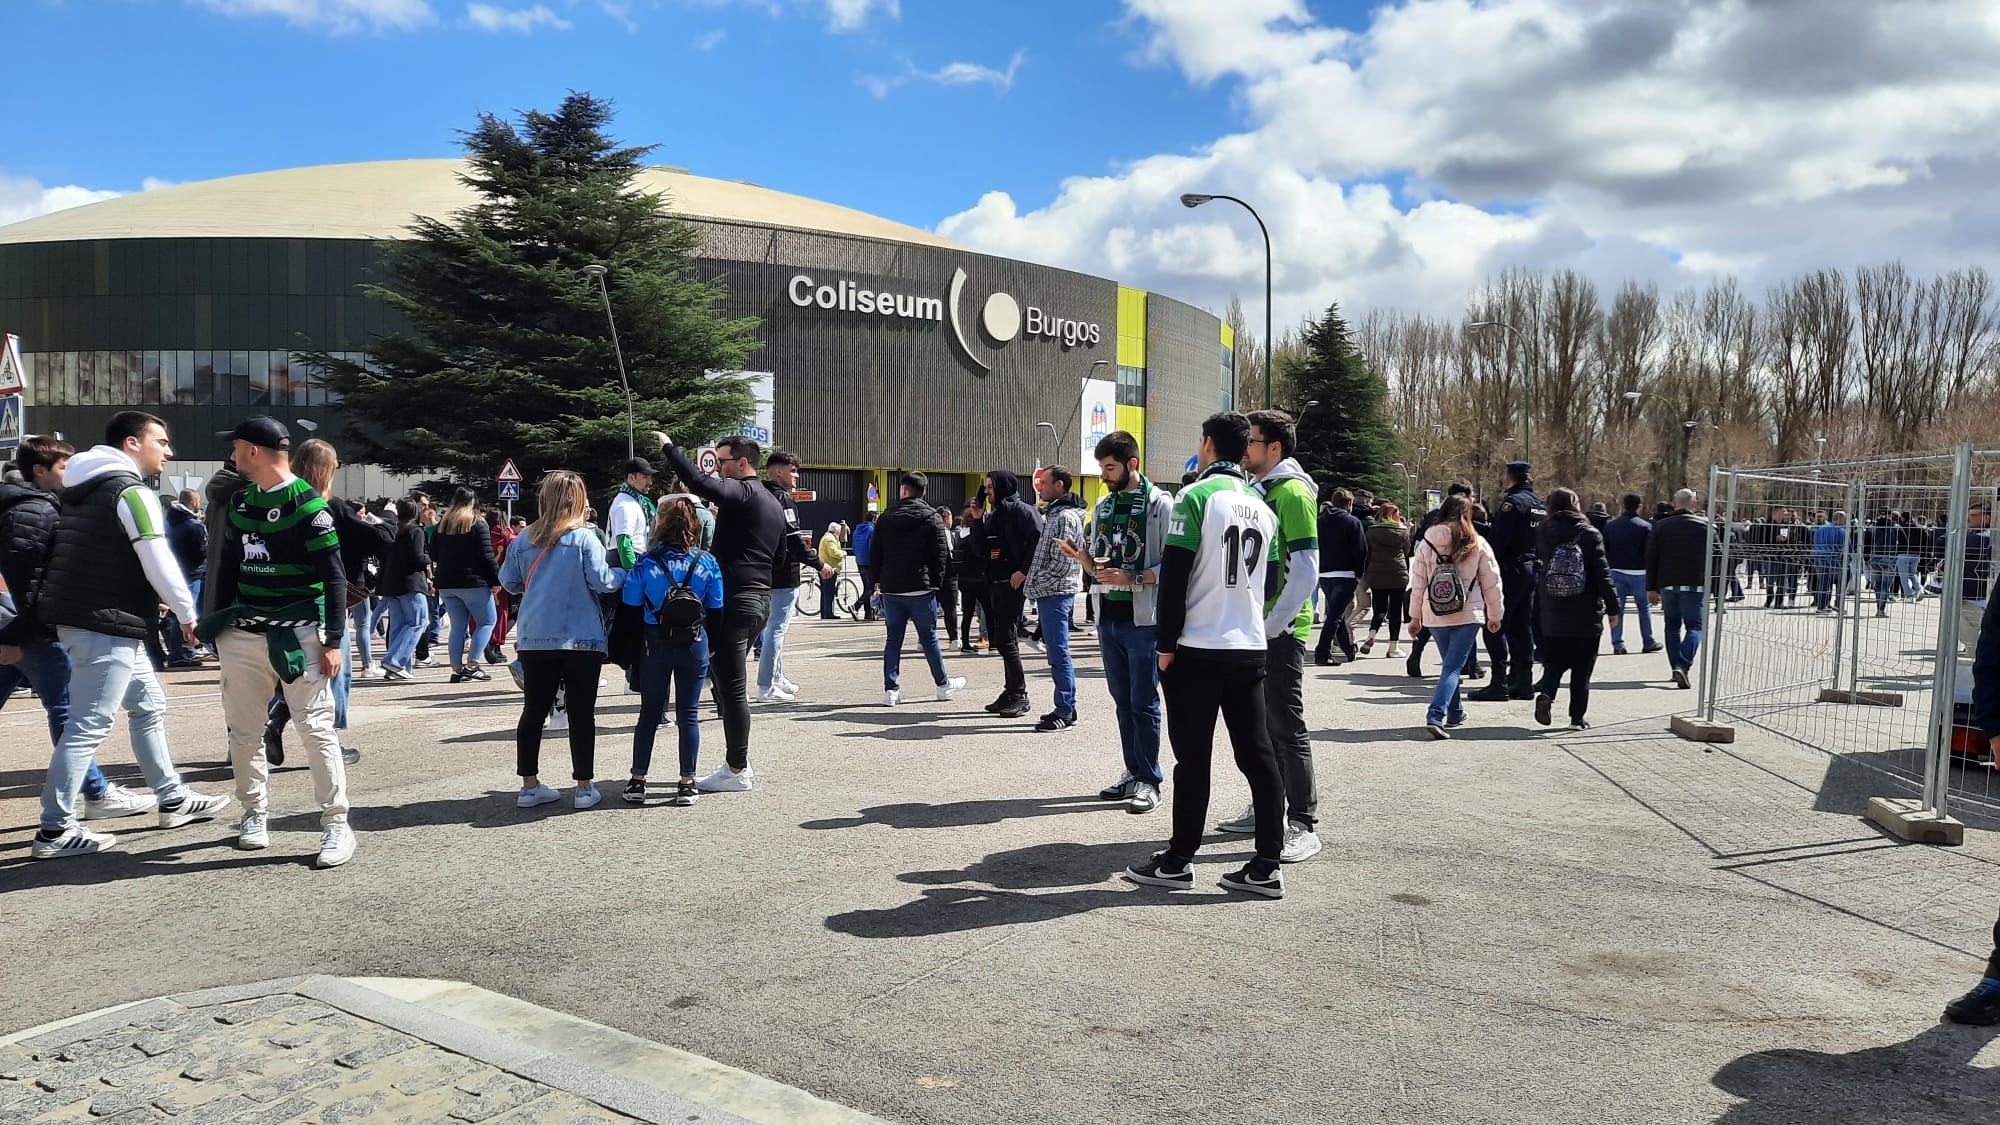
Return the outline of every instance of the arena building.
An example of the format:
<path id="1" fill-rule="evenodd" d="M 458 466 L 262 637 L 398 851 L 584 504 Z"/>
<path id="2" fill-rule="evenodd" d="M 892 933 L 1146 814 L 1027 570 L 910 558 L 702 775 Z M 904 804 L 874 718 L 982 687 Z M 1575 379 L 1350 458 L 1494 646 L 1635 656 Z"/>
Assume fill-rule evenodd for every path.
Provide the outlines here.
<path id="1" fill-rule="evenodd" d="M 1174 481 L 1196 445 L 1200 420 L 1232 399 L 1232 333 L 1214 314 L 1115 281 L 974 252 L 935 234 L 843 207 L 745 184 L 655 166 L 639 179 L 703 234 L 698 270 L 727 284 L 726 313 L 760 317 L 758 416 L 745 425 L 806 460 L 807 523 L 851 518 L 893 496 L 893 473 L 908 468 L 931 472 L 937 502 L 962 503 L 986 470 L 1060 463 L 1094 474 L 1090 449 L 1101 434 L 1121 427 L 1141 436 L 1149 475 Z M 160 414 L 181 438 L 179 473 L 196 475 L 210 451 L 188 438 L 231 428 L 244 414 L 265 413 L 337 436 L 346 426 L 338 402 L 291 361 L 294 350 L 321 349 L 365 356 L 375 336 L 403 327 L 395 313 L 359 292 L 377 260 L 376 240 L 400 236 L 414 215 L 442 217 L 474 201 L 453 159 L 418 159 L 290 169 L 166 187 L 0 226 L 0 332 L 19 336 L 28 380 L 26 432 L 60 432 L 89 445 L 110 413 L 132 407 Z M 342 491 L 380 494 L 346 479 Z"/>

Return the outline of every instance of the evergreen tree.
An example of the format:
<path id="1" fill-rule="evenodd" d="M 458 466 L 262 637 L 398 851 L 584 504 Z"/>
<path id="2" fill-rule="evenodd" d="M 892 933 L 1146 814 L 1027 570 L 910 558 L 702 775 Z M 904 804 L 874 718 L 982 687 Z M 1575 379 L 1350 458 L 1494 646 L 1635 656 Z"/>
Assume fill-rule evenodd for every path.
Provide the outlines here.
<path id="1" fill-rule="evenodd" d="M 1387 412 L 1387 384 L 1381 373 L 1370 366 L 1356 346 L 1336 302 L 1321 319 L 1308 321 L 1304 328 L 1302 357 L 1280 362 L 1289 394 L 1299 413 L 1299 462 L 1325 491 L 1337 486 L 1369 489 L 1379 497 L 1405 501 L 1408 497 L 1407 478 L 1392 465 L 1400 458 L 1400 444 Z"/>
<path id="2" fill-rule="evenodd" d="M 460 180 L 480 193 L 478 202 L 446 218 L 417 217 L 408 240 L 381 243 L 386 280 L 363 291 L 400 312 L 411 330 L 375 339 L 367 368 L 320 353 L 302 353 L 298 361 L 319 369 L 350 417 L 348 456 L 407 472 L 440 471 L 462 480 L 489 479 L 504 459 L 515 458 L 530 484 L 549 468 L 573 468 L 597 485 L 610 481 L 627 450 L 626 402 L 598 284 L 582 267 L 602 263 L 634 397 L 639 454 L 649 455 L 647 431 L 660 428 L 692 444 L 721 435 L 752 415 L 752 400 L 741 379 L 705 377 L 708 371 L 738 371 L 755 347 L 756 319 L 719 316 L 724 285 L 695 278 L 692 268 L 700 232 L 669 215 L 665 198 L 634 186 L 648 147 L 621 147 L 606 133 L 612 107 L 584 93 L 571 93 L 554 114 L 529 111 L 517 126 L 487 113 L 463 137 L 469 165 Z"/>

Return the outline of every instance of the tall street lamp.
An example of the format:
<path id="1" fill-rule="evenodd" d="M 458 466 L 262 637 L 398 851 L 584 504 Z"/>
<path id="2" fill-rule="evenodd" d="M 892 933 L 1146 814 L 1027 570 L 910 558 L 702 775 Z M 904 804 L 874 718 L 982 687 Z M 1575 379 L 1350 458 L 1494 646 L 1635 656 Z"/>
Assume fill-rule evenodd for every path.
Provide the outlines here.
<path id="1" fill-rule="evenodd" d="M 1060 444 L 1071 422 L 1080 418 L 1082 401 L 1088 392 L 1088 383 L 1095 374 L 1097 368 L 1111 365 L 1111 361 L 1102 359 L 1093 360 L 1082 381 L 1078 398 L 1068 418 L 1063 422 L 1060 432 L 1051 424 L 1053 449 L 1056 459 L 1051 464 L 1060 464 Z"/>
<path id="2" fill-rule="evenodd" d="M 583 272 L 596 279 L 599 286 L 614 348 L 619 373 L 627 404 L 628 434 L 628 459 L 635 456 L 635 413 L 634 402 L 618 338 L 606 280 L 608 269 L 603 264 L 592 263 L 583 267 Z"/>
<path id="3" fill-rule="evenodd" d="M 1522 414 L 1522 460 L 1531 462 L 1531 383 L 1532 371 L 1524 363 Z M 1489 328 L 1500 328 L 1511 334 L 1507 340 L 1510 359 L 1515 341 L 1522 334 L 1520 329 L 1509 323 L 1498 321 L 1477 321 L 1466 325 L 1469 330 L 1482 331 Z"/>
<path id="4" fill-rule="evenodd" d="M 1184 206 L 1191 209 L 1216 199 L 1227 200 L 1244 207 L 1255 219 L 1263 235 L 1266 252 L 1266 294 L 1265 309 L 1266 313 L 1265 364 L 1265 410 L 1272 407 L 1272 259 L 1271 244 L 1268 230 L 1257 212 L 1246 202 L 1234 196 L 1217 194 L 1185 193 L 1179 197 Z"/>

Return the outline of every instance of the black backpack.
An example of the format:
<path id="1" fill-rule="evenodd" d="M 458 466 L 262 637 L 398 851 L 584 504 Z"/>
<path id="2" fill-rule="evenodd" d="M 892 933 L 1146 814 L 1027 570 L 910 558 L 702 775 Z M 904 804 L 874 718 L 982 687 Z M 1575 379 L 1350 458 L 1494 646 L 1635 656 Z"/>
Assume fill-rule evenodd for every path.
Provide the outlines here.
<path id="1" fill-rule="evenodd" d="M 707 608 L 702 597 L 693 591 L 691 585 L 693 576 L 705 552 L 697 550 L 690 555 L 684 579 L 672 580 L 672 571 L 663 556 L 659 562 L 672 582 L 665 598 L 653 614 L 671 643 L 692 644 L 701 639 Z"/>

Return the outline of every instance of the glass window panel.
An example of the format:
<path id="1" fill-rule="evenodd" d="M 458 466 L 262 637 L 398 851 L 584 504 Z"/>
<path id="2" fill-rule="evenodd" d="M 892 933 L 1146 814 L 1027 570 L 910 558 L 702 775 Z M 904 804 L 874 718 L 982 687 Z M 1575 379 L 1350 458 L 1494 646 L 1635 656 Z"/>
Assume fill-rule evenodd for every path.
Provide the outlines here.
<path id="1" fill-rule="evenodd" d="M 111 404 L 123 407 L 136 404 L 141 401 L 137 394 L 137 380 L 132 370 L 131 353 L 120 351 L 106 352 L 107 392 L 111 397 Z"/>
<path id="2" fill-rule="evenodd" d="M 274 390 L 269 371 L 269 353 L 264 351 L 234 353 L 241 357 L 239 374 L 243 377 L 250 405 L 264 407 L 271 406 L 275 400 Z"/>
<path id="3" fill-rule="evenodd" d="M 78 405 L 104 405 L 100 367 L 101 352 L 77 352 L 77 381 Z"/>
<path id="4" fill-rule="evenodd" d="M 74 352 L 52 353 L 53 369 L 51 373 L 52 403 L 58 405 L 78 405 L 76 381 L 76 365 Z"/>
<path id="5" fill-rule="evenodd" d="M 170 387 L 163 376 L 161 352 L 155 351 L 144 351 L 139 354 L 141 377 L 141 402 L 151 405 L 158 405 L 169 401 L 165 396 Z"/>
<path id="6" fill-rule="evenodd" d="M 204 350 L 197 350 L 191 353 L 194 364 L 194 402 L 198 405 L 209 405 L 217 403 L 217 388 L 218 376 L 214 369 L 214 353 Z M 224 366 L 227 367 L 227 353 L 222 353 Z"/>
<path id="7" fill-rule="evenodd" d="M 218 373 L 218 402 L 240 406 L 252 402 L 248 386 L 249 354 L 247 350 L 227 352 L 227 379 L 223 378 L 222 366 L 224 353 L 217 351 Z"/>

